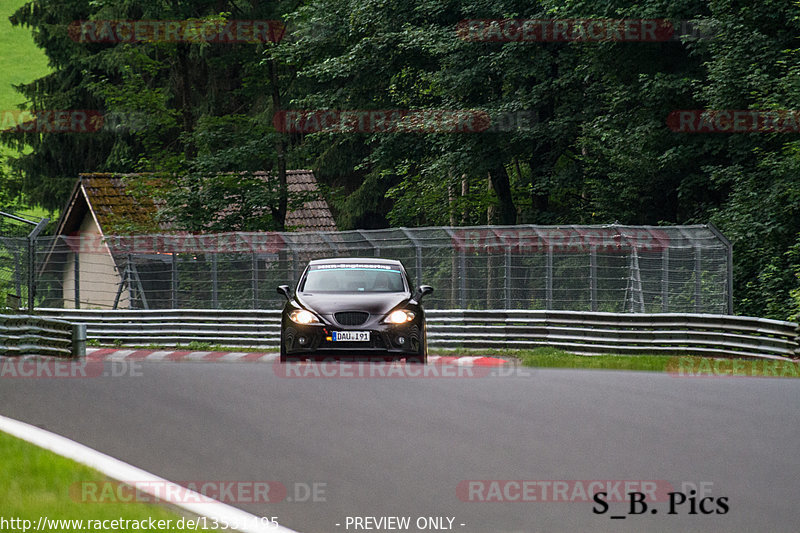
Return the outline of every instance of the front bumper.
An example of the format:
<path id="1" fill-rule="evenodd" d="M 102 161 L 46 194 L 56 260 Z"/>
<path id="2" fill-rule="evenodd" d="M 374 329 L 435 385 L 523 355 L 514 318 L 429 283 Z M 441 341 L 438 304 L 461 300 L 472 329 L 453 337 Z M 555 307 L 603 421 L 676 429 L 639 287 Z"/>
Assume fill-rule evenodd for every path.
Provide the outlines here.
<path id="1" fill-rule="evenodd" d="M 300 325 L 290 321 L 285 321 L 283 325 L 282 340 L 287 355 L 296 355 L 316 353 L 323 354 L 327 353 L 341 355 L 351 354 L 355 356 L 362 355 L 384 354 L 397 355 L 415 355 L 419 353 L 421 340 L 421 326 L 416 322 L 400 325 L 382 324 L 364 328 L 355 327 L 347 328 L 323 325 Z M 370 331 L 370 341 L 332 341 L 332 331 Z"/>

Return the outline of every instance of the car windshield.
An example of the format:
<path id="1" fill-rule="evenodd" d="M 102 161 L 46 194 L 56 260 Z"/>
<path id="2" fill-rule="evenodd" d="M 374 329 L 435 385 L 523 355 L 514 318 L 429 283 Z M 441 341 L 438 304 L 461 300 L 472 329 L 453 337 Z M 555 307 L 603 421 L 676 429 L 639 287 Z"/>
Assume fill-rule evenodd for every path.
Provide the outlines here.
<path id="1" fill-rule="evenodd" d="M 354 265 L 327 264 L 323 265 L 311 265 L 300 289 L 301 292 L 405 292 L 401 271 L 390 265 Z"/>

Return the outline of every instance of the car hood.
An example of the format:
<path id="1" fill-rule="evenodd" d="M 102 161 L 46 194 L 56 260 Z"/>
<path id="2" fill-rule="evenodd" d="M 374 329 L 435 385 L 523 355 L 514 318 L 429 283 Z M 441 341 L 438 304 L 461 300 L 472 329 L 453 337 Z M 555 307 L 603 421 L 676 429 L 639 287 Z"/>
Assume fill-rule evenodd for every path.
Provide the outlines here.
<path id="1" fill-rule="evenodd" d="M 341 311 L 365 311 L 373 315 L 386 314 L 395 307 L 409 300 L 411 296 L 406 293 L 364 293 L 358 294 L 344 293 L 308 293 L 296 295 L 296 300 L 304 307 L 323 315 L 329 315 Z"/>

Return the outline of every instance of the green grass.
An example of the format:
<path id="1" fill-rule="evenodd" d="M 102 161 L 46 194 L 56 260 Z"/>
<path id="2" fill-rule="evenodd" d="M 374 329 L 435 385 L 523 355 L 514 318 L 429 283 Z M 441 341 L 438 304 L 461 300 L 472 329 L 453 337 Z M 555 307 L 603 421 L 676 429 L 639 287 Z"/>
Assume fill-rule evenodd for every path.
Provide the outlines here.
<path id="1" fill-rule="evenodd" d="M 725 359 L 693 356 L 627 355 L 606 354 L 593 356 L 584 356 L 572 354 L 555 348 L 544 347 L 531 350 L 492 350 L 475 352 L 474 355 L 487 355 L 519 359 L 523 366 L 543 368 L 563 368 L 667 372 L 679 375 L 694 375 L 714 377 L 735 376 L 800 377 L 800 363 L 782 361 L 755 359 Z"/>
<path id="2" fill-rule="evenodd" d="M 45 217 L 49 218 L 52 224 L 58 217 L 58 211 L 50 212 L 38 206 L 31 206 L 21 209 L 15 209 L 14 214 L 32 221 L 36 222 Z M 27 234 L 34 226 L 23 226 L 22 234 Z"/>
<path id="3" fill-rule="evenodd" d="M 0 123 L 3 119 L 7 111 L 17 110 L 19 105 L 25 103 L 25 98 L 14 89 L 14 85 L 29 83 L 45 75 L 50 72 L 47 56 L 42 49 L 38 48 L 34 42 L 30 28 L 22 26 L 12 26 L 9 17 L 27 2 L 25 0 L 0 0 Z M 0 144 L 0 166 L 6 168 L 5 156 L 16 156 L 20 152 Z"/>
<path id="4" fill-rule="evenodd" d="M 114 502 L 93 503 L 81 501 L 81 482 L 103 482 L 108 480 L 98 472 L 4 433 L 0 432 L 0 503 L 0 516 L 6 519 L 17 518 L 29 520 L 35 525 L 41 516 L 53 519 L 112 520 L 117 519 L 139 520 L 151 518 L 155 520 L 172 520 L 171 525 L 183 517 L 155 504 Z M 58 529 L 58 531 L 73 531 L 73 529 Z"/>
<path id="5" fill-rule="evenodd" d="M 430 349 L 429 354 L 445 356 L 451 355 L 488 356 L 519 360 L 520 364 L 531 367 L 622 370 L 663 372 L 668 370 L 668 365 L 677 359 L 672 356 L 634 355 L 622 355 L 608 354 L 593 356 L 584 356 L 572 354 L 555 348 L 543 347 L 534 349 L 492 349 L 486 350 L 464 349 Z M 699 360 L 703 358 L 693 358 Z"/>
<path id="6" fill-rule="evenodd" d="M 0 0 L 0 57 L 0 111 L 16 109 L 18 105 L 24 102 L 24 97 L 13 89 L 13 84 L 29 83 L 49 72 L 48 60 L 43 50 L 37 47 L 33 40 L 30 28 L 12 26 L 8 19 L 18 8 L 25 4 L 26 0 Z"/>
<path id="7" fill-rule="evenodd" d="M 538 349 L 520 351 L 517 355 L 525 366 L 542 367 L 629 370 L 660 372 L 667 371 L 669 363 L 675 361 L 676 357 L 670 356 L 638 355 L 621 355 L 607 354 L 595 356 L 584 356 L 572 354 L 553 348 L 538 348 Z"/>

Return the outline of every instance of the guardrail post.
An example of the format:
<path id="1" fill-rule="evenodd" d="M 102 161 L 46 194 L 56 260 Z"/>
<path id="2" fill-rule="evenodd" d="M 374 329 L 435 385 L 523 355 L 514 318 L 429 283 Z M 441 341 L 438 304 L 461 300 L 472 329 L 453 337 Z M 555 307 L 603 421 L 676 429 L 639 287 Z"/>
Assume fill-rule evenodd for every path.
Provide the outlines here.
<path id="1" fill-rule="evenodd" d="M 72 324 L 72 356 L 75 358 L 84 358 L 86 355 L 87 329 L 86 324 Z"/>

